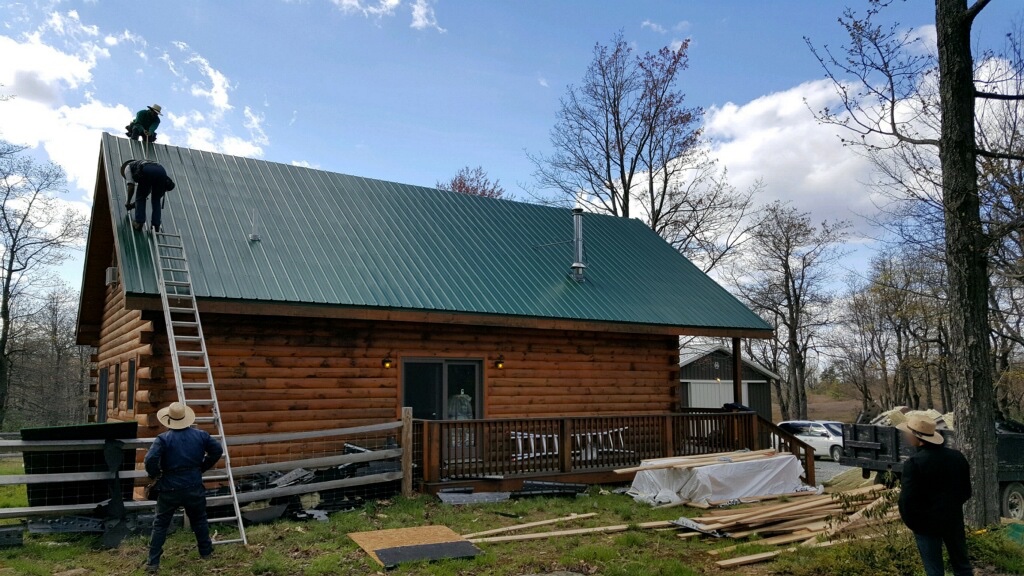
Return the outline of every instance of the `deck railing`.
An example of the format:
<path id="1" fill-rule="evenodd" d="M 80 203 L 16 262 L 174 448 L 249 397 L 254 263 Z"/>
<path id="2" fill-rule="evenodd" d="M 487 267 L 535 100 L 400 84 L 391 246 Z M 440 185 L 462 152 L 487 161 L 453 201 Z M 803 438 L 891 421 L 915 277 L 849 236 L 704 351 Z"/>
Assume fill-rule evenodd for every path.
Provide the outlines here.
<path id="1" fill-rule="evenodd" d="M 779 450 L 794 453 L 809 469 L 808 476 L 813 482 L 813 455 L 802 442 L 778 429 L 752 412 L 725 412 L 713 410 L 692 410 L 688 412 L 662 415 L 640 415 L 438 421 L 417 419 L 414 426 L 418 450 L 413 454 L 425 481 L 511 478 L 529 475 L 553 475 L 607 470 L 638 465 L 641 460 L 664 457 L 702 454 L 734 450 L 774 447 Z"/>
<path id="2" fill-rule="evenodd" d="M 773 448 L 780 453 L 788 452 L 794 454 L 804 466 L 805 474 L 803 480 L 807 485 L 815 486 L 814 449 L 792 434 L 779 428 L 769 421 L 757 415 L 756 420 L 758 443 L 765 448 Z"/>

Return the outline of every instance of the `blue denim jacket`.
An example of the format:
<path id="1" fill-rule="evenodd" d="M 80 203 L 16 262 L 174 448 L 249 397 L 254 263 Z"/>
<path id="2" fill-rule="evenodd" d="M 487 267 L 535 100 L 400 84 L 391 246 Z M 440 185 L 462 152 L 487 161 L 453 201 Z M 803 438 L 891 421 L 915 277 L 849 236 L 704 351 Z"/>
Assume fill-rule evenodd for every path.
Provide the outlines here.
<path id="1" fill-rule="evenodd" d="M 202 473 L 213 467 L 223 454 L 223 450 L 219 443 L 211 437 L 209 433 L 192 427 L 186 429 L 165 431 L 156 438 L 146 455 L 144 460 L 146 472 L 152 479 L 163 473 L 158 486 L 164 490 L 174 490 L 192 488 L 202 486 Z"/>

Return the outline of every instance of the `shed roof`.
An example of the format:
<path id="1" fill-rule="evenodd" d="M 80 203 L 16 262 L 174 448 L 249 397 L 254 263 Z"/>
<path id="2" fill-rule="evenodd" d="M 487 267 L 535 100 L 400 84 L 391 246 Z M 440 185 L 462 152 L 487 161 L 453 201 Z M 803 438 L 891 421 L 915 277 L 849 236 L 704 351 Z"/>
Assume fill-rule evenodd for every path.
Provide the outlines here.
<path id="1" fill-rule="evenodd" d="M 570 210 L 525 203 L 479 197 L 174 146 L 154 145 L 148 157 L 162 163 L 178 186 L 166 197 L 164 229 L 182 233 L 197 298 L 502 315 L 681 327 L 768 331 L 771 327 L 639 221 L 595 214 L 582 216 L 587 264 L 586 283 L 571 280 L 573 222 Z M 91 263 L 104 232 L 114 236 L 123 285 L 127 295 L 157 295 L 158 289 L 146 235 L 132 231 L 124 203 L 124 185 L 118 171 L 123 160 L 142 157 L 140 144 L 104 133 L 83 288 L 83 303 L 95 272 L 110 262 Z M 261 241 L 249 241 L 255 217 Z"/>
<path id="2" fill-rule="evenodd" d="M 701 359 L 713 354 L 722 354 L 730 358 L 732 357 L 732 350 L 724 346 L 713 346 L 708 348 L 696 349 L 680 353 L 680 368 L 684 368 L 689 365 Z M 775 380 L 782 380 L 779 375 L 760 364 L 748 359 L 745 357 L 740 357 L 743 364 L 769 378 Z"/>

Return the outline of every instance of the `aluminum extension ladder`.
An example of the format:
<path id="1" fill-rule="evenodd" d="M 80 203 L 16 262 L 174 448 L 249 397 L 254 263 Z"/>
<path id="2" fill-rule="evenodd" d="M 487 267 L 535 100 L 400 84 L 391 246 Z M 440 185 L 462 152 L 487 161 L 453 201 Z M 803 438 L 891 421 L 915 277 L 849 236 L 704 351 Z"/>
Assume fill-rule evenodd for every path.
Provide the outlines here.
<path id="1" fill-rule="evenodd" d="M 208 519 L 210 524 L 231 522 L 237 525 L 240 538 L 214 541 L 214 544 L 247 543 L 225 435 L 201 324 L 192 287 L 188 263 L 181 236 L 173 233 L 149 231 L 151 246 L 162 303 L 178 399 L 197 413 L 196 422 L 200 424 L 214 424 L 216 432 L 213 436 L 223 447 L 224 470 L 204 475 L 204 481 L 227 481 L 234 512 L 233 516 Z"/>

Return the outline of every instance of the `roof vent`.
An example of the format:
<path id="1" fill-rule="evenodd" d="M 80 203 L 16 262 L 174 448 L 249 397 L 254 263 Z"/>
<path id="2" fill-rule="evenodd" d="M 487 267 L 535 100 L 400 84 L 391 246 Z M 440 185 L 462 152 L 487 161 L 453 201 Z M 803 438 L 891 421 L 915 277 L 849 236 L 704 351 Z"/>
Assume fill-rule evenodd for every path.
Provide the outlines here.
<path id="1" fill-rule="evenodd" d="M 257 242 L 261 240 L 260 231 L 260 219 L 258 211 L 254 208 L 252 219 L 252 226 L 251 231 L 248 237 L 249 241 L 253 242 Z"/>
<path id="2" fill-rule="evenodd" d="M 577 282 L 585 282 L 584 274 L 586 267 L 584 260 L 583 233 L 582 228 L 582 219 L 583 209 L 579 207 L 573 209 L 574 232 L 573 245 L 574 262 L 571 266 L 571 277 Z"/>
<path id="3" fill-rule="evenodd" d="M 108 286 L 112 285 L 117 284 L 118 280 L 118 270 L 116 266 L 112 266 L 105 269 L 105 285 Z"/>

